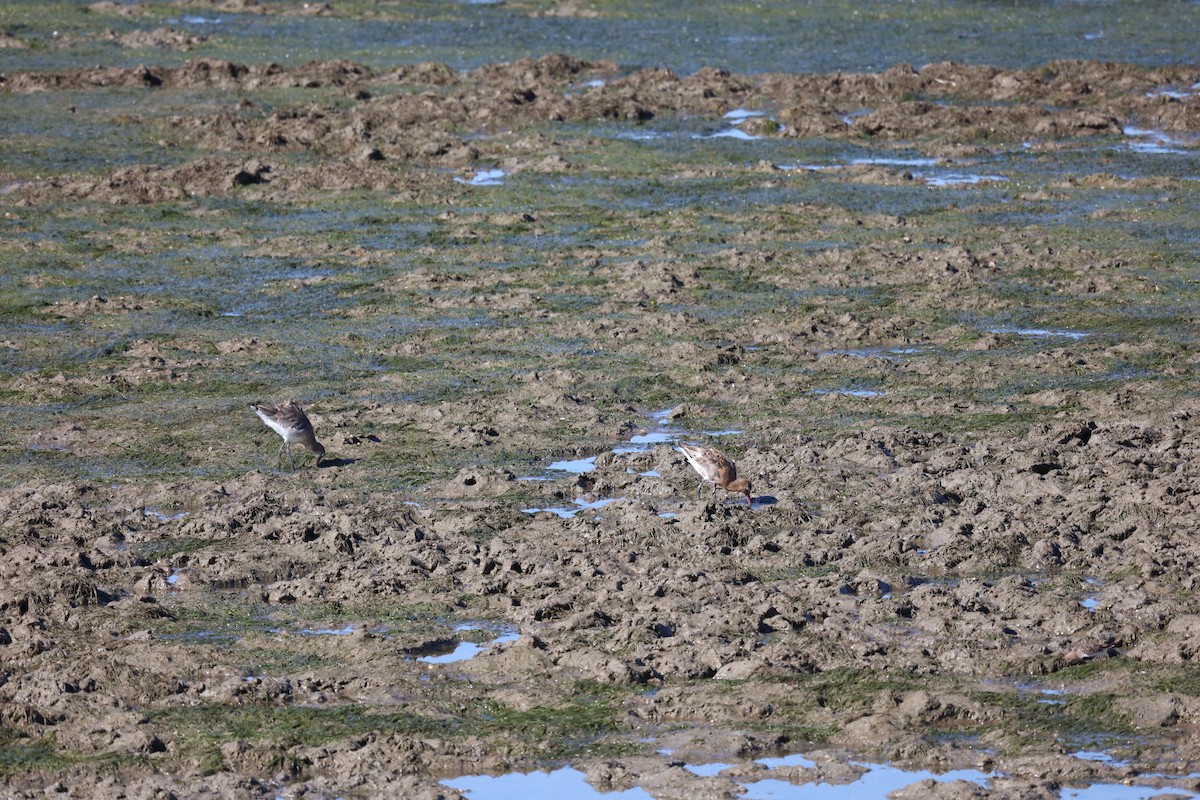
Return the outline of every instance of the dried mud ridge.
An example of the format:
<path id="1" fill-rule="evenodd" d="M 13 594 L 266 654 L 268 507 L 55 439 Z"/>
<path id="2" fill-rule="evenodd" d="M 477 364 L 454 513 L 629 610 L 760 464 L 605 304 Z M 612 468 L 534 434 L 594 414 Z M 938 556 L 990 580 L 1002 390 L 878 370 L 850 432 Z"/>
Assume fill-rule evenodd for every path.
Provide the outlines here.
<path id="1" fill-rule="evenodd" d="M 564 335 L 614 343 L 756 422 L 730 452 L 767 502 L 756 508 L 694 500 L 695 477 L 669 445 L 634 453 L 598 452 L 595 470 L 574 480 L 526 481 L 505 466 L 472 467 L 403 495 L 339 487 L 337 473 L 366 468 L 404 429 L 450 450 L 542 452 L 562 419 L 616 445 L 649 424 L 638 408 L 602 413 L 594 375 L 552 368 L 522 373 L 492 397 L 309 412 L 337 467 L 288 475 L 253 472 L 229 481 L 27 481 L 0 492 L 0 718 L 4 790 L 14 796 L 114 794 L 134 782 L 133 794 L 455 797 L 439 778 L 570 760 L 599 788 L 652 787 L 656 797 L 737 797 L 731 775 L 700 779 L 680 763 L 737 759 L 743 777 L 757 774 L 751 758 L 820 744 L 834 754 L 793 780 L 845 778 L 840 748 L 910 765 L 996 769 L 991 790 L 951 783 L 937 797 L 1051 797 L 1059 786 L 1124 780 L 1197 789 L 1196 770 L 1200 694 L 1186 671 L 1197 656 L 1197 402 L 1132 379 L 1116 390 L 1046 389 L 1035 401 L 1070 410 L 1020 433 L 937 433 L 894 425 L 813 441 L 792 425 L 810 405 L 860 402 L 843 396 L 812 399 L 808 375 L 776 368 L 769 380 L 711 381 L 714 370 L 769 364 L 770 353 L 706 342 L 657 346 L 652 336 L 697 325 L 686 312 L 663 313 L 657 302 L 704 288 L 700 272 L 657 259 L 596 262 L 598 308 L 623 320 L 560 314 Z M 379 73 L 340 61 L 289 69 L 198 60 L 183 67 L 3 75 L 3 91 L 290 87 L 339 92 L 330 100 L 267 113 L 248 99 L 233 110 L 160 121 L 163 150 L 214 151 L 183 164 L 133 166 L 98 176 L 61 175 L 5 188 L 15 202 L 37 205 L 82 198 L 134 205 L 224 194 L 288 201 L 331 190 L 393 190 L 433 204 L 467 191 L 444 171 L 494 160 L 509 169 L 573 170 L 550 136 L 522 131 L 541 122 L 719 115 L 735 107 L 770 107 L 779 124 L 762 135 L 870 137 L 952 157 L 1031 139 L 1047 149 L 1137 123 L 1173 132 L 1197 131 L 1197 99 L 1147 95 L 1162 85 L 1192 85 L 1200 72 L 1065 62 L 1027 73 L 947 64 L 868 75 L 742 77 L 707 69 L 685 79 L 659 69 L 618 76 L 612 66 L 554 56 L 460 74 L 433 63 Z M 1128 292 L 1140 279 L 1117 254 L 1053 245 L 1021 231 L 988 248 L 872 246 L 783 259 L 746 241 L 716 257 L 784 288 L 923 285 L 903 314 L 866 321 L 825 308 L 730 323 L 798 364 L 861 375 L 860 356 L 816 354 L 825 347 L 905 345 L 912 311 L 952 303 L 971 311 L 1010 307 L 987 288 L 1016 263 L 1054 271 L 1064 293 Z M 1068 365 L 1130 357 L 1158 344 L 1099 340 L 1012 358 L 1010 335 L 974 337 L 973 378 L 953 359 L 921 362 L 933 387 L 992 380 L 1013 367 L 1056 376 Z M 32 402 L 75 396 L 98 385 L 187 380 L 217 357 L 134 342 L 126 369 L 107 375 L 14 376 L 4 389 Z M 418 267 L 380 288 L 388 293 L 453 279 L 457 292 L 431 296 L 432 305 L 484 304 L 510 319 L 533 318 L 533 289 Z M 521 637 L 459 663 L 432 666 L 417 659 L 475 634 L 454 630 L 464 620 L 516 626 Z M 73 424 L 38 432 L 28 444 L 105 457 L 115 439 L 136 440 L 136 432 L 93 431 Z M 71 320 L 142 313 L 152 298 L 98 297 L 45 305 L 44 316 Z M 1005 414 L 1010 405 L 896 395 L 897 414 Z M 1074 759 L 1070 749 L 1110 735 L 1130 743 L 1127 763 Z M 575 499 L 618 498 L 572 519 L 522 509 L 568 505 Z M 256 353 L 279 345 L 250 338 L 221 341 L 217 355 Z M 833 224 L 856 224 L 835 207 L 791 208 Z M 668 415 L 680 427 L 704 417 L 695 400 Z M 512 327 L 479 331 L 481 343 L 522 335 Z M 294 151 L 317 155 L 306 165 L 275 157 Z M 929 342 L 955 342 L 962 330 L 942 330 Z M 908 235 L 903 219 L 873 220 Z"/>

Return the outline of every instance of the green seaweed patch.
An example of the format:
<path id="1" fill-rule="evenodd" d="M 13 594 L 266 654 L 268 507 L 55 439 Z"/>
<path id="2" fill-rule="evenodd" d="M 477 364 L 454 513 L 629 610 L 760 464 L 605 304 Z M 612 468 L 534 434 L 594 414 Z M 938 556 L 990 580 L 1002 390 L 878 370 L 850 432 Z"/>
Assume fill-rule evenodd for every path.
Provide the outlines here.
<path id="1" fill-rule="evenodd" d="M 274 608 L 272 618 L 284 625 L 293 625 L 318 619 L 324 624 L 336 624 L 349 621 L 371 620 L 372 624 L 381 628 L 393 627 L 420 632 L 435 632 L 442 628 L 445 620 L 458 612 L 457 606 L 450 602 L 437 604 L 427 603 L 403 605 L 393 601 L 380 599 L 376 601 L 347 603 L 325 601 L 319 602 L 300 602 Z"/>
<path id="2" fill-rule="evenodd" d="M 52 737 L 48 736 L 33 741 L 5 736 L 5 741 L 0 742 L 0 774 L 10 774 L 35 770 L 56 770 L 65 768 L 72 763 L 72 759 L 64 754 L 55 745 Z"/>
<path id="3" fill-rule="evenodd" d="M 1103 688 L 1110 687 L 1118 688 L 1123 696 L 1136 696 L 1129 689 L 1148 689 L 1156 692 L 1175 693 L 1200 698 L 1200 676 L 1189 665 L 1157 664 L 1119 656 L 1114 658 L 1093 660 L 1066 667 L 1053 673 L 1054 687 L 1076 687 L 1095 686 Z"/>
<path id="4" fill-rule="evenodd" d="M 72 753 L 58 746 L 52 734 L 36 740 L 13 738 L 0 741 L 0 776 L 11 775 L 27 775 L 39 772 L 51 775 L 60 774 L 73 766 L 86 765 L 103 770 L 113 770 L 121 765 L 143 761 L 141 757 L 120 753 L 110 753 L 81 755 Z"/>
<path id="5" fill-rule="evenodd" d="M 988 722 L 988 729 L 1020 730 L 1026 745 L 1036 741 L 1044 744 L 1063 739 L 1109 740 L 1132 735 L 1136 730 L 1128 715 L 1117 706 L 1123 695 L 1113 692 L 1096 692 L 1084 694 L 1066 694 L 1059 696 L 1061 703 L 1049 704 L 1036 694 L 1012 692 L 971 692 L 971 696 L 984 704 L 999 718 Z"/>
<path id="6" fill-rule="evenodd" d="M 1159 668 L 1164 674 L 1156 675 L 1146 682 L 1151 687 L 1161 691 L 1183 694 L 1192 697 L 1200 697 L 1200 675 L 1191 667 Z"/>
<path id="7" fill-rule="evenodd" d="M 247 675 L 260 676 L 270 676 L 291 675 L 326 668 L 334 668 L 344 664 L 344 659 L 335 655 L 324 655 L 297 650 L 290 641 L 286 647 L 245 647 L 236 654 L 234 668 Z"/>
<path id="8" fill-rule="evenodd" d="M 234 707 L 216 704 L 154 710 L 146 714 L 153 724 L 170 729 L 177 746 L 208 752 L 228 741 L 269 742 L 284 747 L 319 745 L 365 733 L 398 734 L 460 740 L 470 737 L 500 738 L 522 742 L 520 749 L 540 759 L 561 759 L 575 755 L 604 736 L 628 731 L 618 697 L 577 686 L 567 705 L 519 710 L 487 700 L 463 700 L 448 698 L 435 704 L 436 710 L 430 715 L 360 704 L 348 704 L 329 707 L 256 705 Z"/>
<path id="9" fill-rule="evenodd" d="M 846 667 L 805 676 L 798 679 L 806 688 L 814 706 L 825 706 L 843 714 L 853 711 L 866 711 L 882 692 L 906 692 L 921 688 L 928 688 L 930 684 L 929 676 L 920 675 L 914 671 L 900 670 L 884 673 L 874 670 L 865 670 Z"/>
<path id="10" fill-rule="evenodd" d="M 229 548 L 233 546 L 230 539 L 213 539 L 186 536 L 184 537 L 162 538 L 146 541 L 138 541 L 131 543 L 130 548 L 131 552 L 141 558 L 168 561 L 172 560 L 175 556 L 186 555 L 216 548 Z"/>
<path id="11" fill-rule="evenodd" d="M 818 564 L 796 564 L 794 565 L 782 565 L 757 568 L 751 567 L 749 571 L 755 579 L 765 584 L 781 583 L 786 585 L 797 578 L 819 578 L 839 573 L 838 569 L 832 565 Z"/>
<path id="12" fill-rule="evenodd" d="M 161 624 L 153 633 L 156 638 L 206 645 L 231 646 L 251 633 L 266 633 L 275 626 L 266 605 L 256 603 L 239 604 L 207 596 L 208 606 L 204 607 L 163 602 L 163 607 L 173 614 L 174 618 Z"/>
<path id="13" fill-rule="evenodd" d="M 197 748 L 230 741 L 258 742 L 269 740 L 286 745 L 317 745 L 360 733 L 375 732 L 438 735 L 451 735 L 454 726 L 451 720 L 430 718 L 414 713 L 382 710 L 359 704 L 325 707 L 254 705 L 235 707 L 218 704 L 204 705 L 151 711 L 147 715 L 153 723 L 170 728 L 178 739 Z"/>

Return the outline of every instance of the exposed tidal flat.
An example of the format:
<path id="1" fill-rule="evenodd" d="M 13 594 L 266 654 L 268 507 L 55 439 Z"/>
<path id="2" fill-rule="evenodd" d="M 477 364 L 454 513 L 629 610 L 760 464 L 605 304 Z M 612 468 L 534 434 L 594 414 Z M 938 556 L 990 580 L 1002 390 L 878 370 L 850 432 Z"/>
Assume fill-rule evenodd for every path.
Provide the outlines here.
<path id="1" fill-rule="evenodd" d="M 1200 277 L 1200 70 L 1193 50 L 1200 5 L 1105 3 L 247 3 L 7 3 L 0 6 L 0 783 L 3 795 L 260 796 L 488 797 L 487 775 L 585 796 L 739 797 L 827 787 L 898 797 L 1143 797 L 1200 792 L 1197 561 L 1197 288 Z M 300 401 L 328 452 L 320 467 L 276 470 L 278 439 L 246 405 Z M 702 493 L 676 444 L 716 444 L 753 483 L 753 502 Z"/>

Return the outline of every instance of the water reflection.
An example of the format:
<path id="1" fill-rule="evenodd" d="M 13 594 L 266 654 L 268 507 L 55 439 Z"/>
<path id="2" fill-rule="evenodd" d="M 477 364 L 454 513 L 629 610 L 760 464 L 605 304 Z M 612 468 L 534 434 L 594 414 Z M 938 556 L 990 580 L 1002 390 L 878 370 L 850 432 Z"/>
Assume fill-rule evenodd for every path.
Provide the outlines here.
<path id="1" fill-rule="evenodd" d="M 443 781 L 443 785 L 456 789 L 472 800 L 516 800 L 520 798 L 544 797 L 559 800 L 589 800 L 596 798 L 627 800 L 654 800 L 649 793 L 638 787 L 616 792 L 599 792 L 588 784 L 583 773 L 571 767 L 565 767 L 550 772 L 512 773 L 500 776 L 465 776 Z"/>
<path id="2" fill-rule="evenodd" d="M 464 623 L 454 627 L 454 631 L 467 631 L 494 628 L 497 634 L 494 638 L 483 644 L 466 641 L 458 641 L 450 652 L 428 655 L 419 657 L 415 660 L 431 664 L 441 664 L 452 663 L 469 660 L 496 645 L 516 641 L 521 636 L 515 626 L 507 625 L 490 626 L 479 623 Z"/>
<path id="3" fill-rule="evenodd" d="M 456 182 L 468 185 L 482 187 L 503 185 L 503 179 L 506 174 L 503 170 L 497 169 L 491 169 L 489 170 L 481 170 L 475 173 L 473 177 L 466 179 L 459 177 L 453 178 Z"/>

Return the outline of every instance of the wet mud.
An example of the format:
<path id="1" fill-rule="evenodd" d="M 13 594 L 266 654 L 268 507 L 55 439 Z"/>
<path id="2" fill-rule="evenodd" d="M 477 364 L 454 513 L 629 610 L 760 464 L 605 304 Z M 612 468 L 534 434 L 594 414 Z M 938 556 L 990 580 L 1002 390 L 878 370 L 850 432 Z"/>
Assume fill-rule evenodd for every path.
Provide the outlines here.
<path id="1" fill-rule="evenodd" d="M 1130 127 L 1157 131 L 1194 168 L 1200 70 L 1067 61 L 1023 71 L 947 63 L 868 74 L 738 75 L 709 67 L 689 76 L 552 55 L 461 71 L 433 62 L 380 69 L 338 60 L 288 67 L 197 59 L 182 65 L 2 74 L 5 101 L 41 94 L 132 132 L 136 158 L 57 171 L 0 166 L 7 257 L 22 269 L 4 282 L 4 475 L 0 497 L 0 773 L 6 796 L 231 796 L 460 797 L 444 780 L 570 764 L 601 792 L 642 787 L 654 797 L 737 797 L 748 780 L 854 782 L 865 772 L 851 757 L 933 771 L 980 770 L 990 781 L 917 785 L 901 797 L 1057 797 L 1061 787 L 1120 782 L 1200 792 L 1197 561 L 1199 430 L 1193 319 L 1197 182 L 1185 170 L 1125 172 Z M 329 453 L 321 469 L 272 470 L 277 440 L 244 406 L 299 398 Z M 686 440 L 720 446 L 754 484 L 754 504 L 703 492 L 675 444 Z M 736 127 L 770 152 L 703 150 L 739 108 Z M 107 92 L 150 98 L 139 111 L 96 111 L 85 98 Z M 998 176 L 994 182 L 932 182 L 936 171 Z M 652 152 L 612 132 L 681 141 Z M 814 760 L 770 769 L 756 759 L 804 752 Z M 156 31 L 152 46 L 187 47 L 187 40 Z M 1048 164 L 1036 179 L 1008 158 Z M 312 226 L 259 221 L 311 214 Z M 704 776 L 684 766 L 729 764 Z"/>

